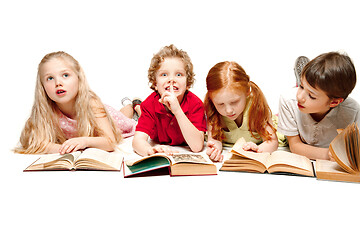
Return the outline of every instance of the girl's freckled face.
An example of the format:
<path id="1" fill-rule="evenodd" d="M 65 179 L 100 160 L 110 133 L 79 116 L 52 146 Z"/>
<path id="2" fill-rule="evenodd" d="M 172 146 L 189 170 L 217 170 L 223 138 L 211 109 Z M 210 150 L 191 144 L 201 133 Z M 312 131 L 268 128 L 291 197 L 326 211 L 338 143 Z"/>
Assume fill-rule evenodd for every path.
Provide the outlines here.
<path id="1" fill-rule="evenodd" d="M 219 113 L 220 114 L 227 117 L 232 120 L 235 120 L 240 117 L 242 118 L 243 113 L 245 109 L 246 105 L 247 94 L 243 92 L 240 92 L 236 91 L 226 88 L 217 91 L 213 93 L 211 99 L 214 104 L 215 107 Z"/>

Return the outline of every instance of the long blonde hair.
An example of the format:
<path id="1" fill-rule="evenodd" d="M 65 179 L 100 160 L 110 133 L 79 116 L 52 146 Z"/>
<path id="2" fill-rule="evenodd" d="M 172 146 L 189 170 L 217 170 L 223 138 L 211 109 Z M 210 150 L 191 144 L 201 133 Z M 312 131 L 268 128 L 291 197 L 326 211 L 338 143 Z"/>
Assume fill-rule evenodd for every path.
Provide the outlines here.
<path id="1" fill-rule="evenodd" d="M 257 132 L 263 140 L 267 140 L 271 139 L 271 134 L 265 129 L 269 125 L 274 132 L 275 130 L 272 123 L 272 113 L 264 95 L 261 90 L 254 82 L 250 81 L 249 77 L 241 66 L 235 62 L 230 62 L 226 61 L 218 63 L 210 69 L 206 79 L 207 89 L 208 91 L 205 97 L 204 104 L 207 116 L 209 126 L 211 126 L 211 134 L 214 139 L 222 141 L 225 137 L 221 127 L 221 116 L 216 109 L 214 104 L 212 101 L 212 94 L 216 93 L 218 90 L 229 87 L 240 92 L 250 92 L 250 96 L 252 97 L 252 102 L 249 111 L 249 130 L 254 138 L 256 138 L 252 132 Z"/>
<path id="2" fill-rule="evenodd" d="M 108 138 L 111 143 L 115 144 L 101 129 L 95 121 L 96 117 L 107 117 L 111 125 L 112 130 L 114 134 L 116 143 L 120 142 L 122 138 L 112 119 L 106 110 L 100 99 L 89 87 L 83 70 L 77 60 L 65 52 L 60 51 L 47 54 L 41 61 L 38 66 L 37 79 L 36 78 L 35 97 L 31 114 L 25 125 L 20 138 L 20 146 L 15 149 L 16 153 L 34 154 L 43 153 L 46 149 L 48 143 L 52 143 L 61 144 L 67 140 L 59 125 L 58 110 L 56 103 L 49 98 L 46 92 L 40 77 L 40 69 L 42 65 L 52 59 L 59 58 L 67 62 L 71 66 L 73 71 L 77 74 L 79 81 L 79 88 L 75 103 L 75 107 L 76 115 L 75 119 L 77 122 L 78 136 L 89 137 L 103 136 Z"/>

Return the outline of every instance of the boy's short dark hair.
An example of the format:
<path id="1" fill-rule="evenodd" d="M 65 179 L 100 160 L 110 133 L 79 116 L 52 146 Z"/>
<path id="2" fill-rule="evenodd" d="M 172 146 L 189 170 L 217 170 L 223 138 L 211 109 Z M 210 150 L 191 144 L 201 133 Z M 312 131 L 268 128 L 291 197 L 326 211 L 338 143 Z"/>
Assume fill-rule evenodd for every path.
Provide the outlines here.
<path id="1" fill-rule="evenodd" d="M 306 81 L 314 88 L 318 88 L 325 92 L 329 98 L 341 98 L 346 99 L 356 85 L 356 73 L 355 68 L 349 56 L 335 52 L 328 52 L 320 55 L 312 60 L 303 68 L 302 72 L 301 77 L 305 77 Z"/>

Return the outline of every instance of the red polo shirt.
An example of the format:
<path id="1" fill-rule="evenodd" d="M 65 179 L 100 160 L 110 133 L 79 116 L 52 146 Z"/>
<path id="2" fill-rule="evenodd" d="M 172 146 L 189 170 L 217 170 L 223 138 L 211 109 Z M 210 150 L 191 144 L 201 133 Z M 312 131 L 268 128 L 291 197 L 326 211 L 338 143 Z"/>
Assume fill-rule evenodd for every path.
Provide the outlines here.
<path id="1" fill-rule="evenodd" d="M 159 102 L 160 96 L 156 91 L 145 99 L 140 106 L 141 108 L 141 116 L 138 121 L 136 131 L 140 131 L 148 134 L 150 138 L 162 144 L 177 145 L 186 144 L 175 116 L 171 112 L 167 112 L 164 105 Z M 206 132 L 206 121 L 204 107 L 202 102 L 196 95 L 189 91 L 187 91 L 184 96 L 182 103 L 180 105 L 183 111 L 187 117 L 198 130 Z"/>

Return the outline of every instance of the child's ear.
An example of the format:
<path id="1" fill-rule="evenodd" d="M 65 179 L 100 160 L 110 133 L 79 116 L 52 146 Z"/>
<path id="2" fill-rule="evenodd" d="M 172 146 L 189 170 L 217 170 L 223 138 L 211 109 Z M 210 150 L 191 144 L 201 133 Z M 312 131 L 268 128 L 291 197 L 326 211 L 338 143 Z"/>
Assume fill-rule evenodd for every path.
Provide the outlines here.
<path id="1" fill-rule="evenodd" d="M 330 107 L 332 108 L 337 106 L 345 100 L 342 98 L 333 98 L 330 103 Z"/>

